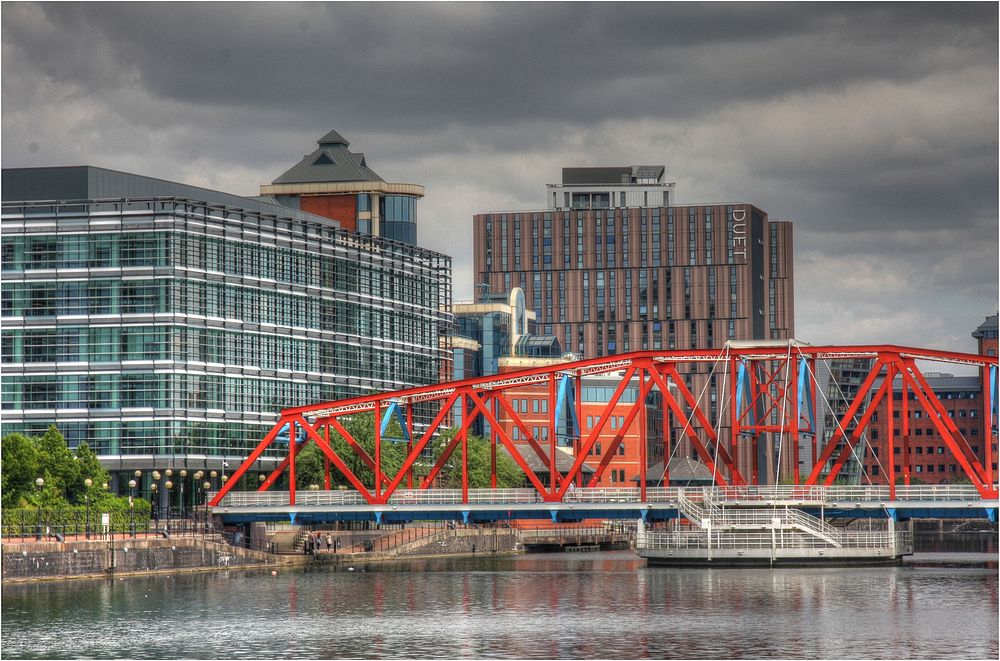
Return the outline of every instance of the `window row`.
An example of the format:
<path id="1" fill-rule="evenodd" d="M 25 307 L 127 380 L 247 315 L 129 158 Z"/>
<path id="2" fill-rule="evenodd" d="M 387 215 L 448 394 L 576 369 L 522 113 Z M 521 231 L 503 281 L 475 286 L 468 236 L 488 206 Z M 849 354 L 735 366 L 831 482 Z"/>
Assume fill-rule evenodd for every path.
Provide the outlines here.
<path id="1" fill-rule="evenodd" d="M 4 377 L 2 408 L 6 410 L 59 409 L 88 409 L 159 408 L 208 409 L 270 413 L 292 406 L 364 394 L 363 389 L 293 381 L 284 381 L 231 376 L 140 373 L 118 374 L 19 376 Z"/>
<path id="2" fill-rule="evenodd" d="M 187 233 L 148 232 L 113 234 L 103 233 L 4 237 L 2 245 L 2 270 L 22 271 L 31 269 L 177 266 L 348 292 L 363 292 L 378 297 L 420 305 L 436 309 L 442 284 L 437 278 L 418 274 L 416 264 L 408 260 L 392 270 L 364 262 L 364 254 L 356 255 L 354 259 L 335 258 L 288 248 L 280 248 Z"/>
<path id="3" fill-rule="evenodd" d="M 340 342 L 300 339 L 290 337 L 214 329 L 175 327 L 130 326 L 126 327 L 71 327 L 56 329 L 20 329 L 2 331 L 2 362 L 7 363 L 73 362 L 97 363 L 136 360 L 160 360 L 193 361 L 233 366 L 335 374 L 341 377 L 362 377 L 416 384 L 429 383 L 435 380 L 434 352 L 395 351 L 377 347 L 366 347 Z"/>
<path id="4" fill-rule="evenodd" d="M 60 422 L 58 426 L 70 448 L 76 448 L 84 441 L 99 455 L 129 454 L 134 455 L 160 455 L 189 454 L 247 456 L 271 428 L 271 423 L 251 424 L 229 422 L 215 423 L 163 420 L 159 421 L 108 421 Z M 38 423 L 6 423 L 2 425 L 2 435 L 17 432 L 32 435 L 43 435 L 51 422 Z M 264 450 L 264 456 L 283 456 L 288 448 L 277 447 Z"/>
<path id="5" fill-rule="evenodd" d="M 437 346 L 436 306 L 431 316 L 404 309 L 375 308 L 362 302 L 339 301 L 214 282 L 165 279 L 132 280 L 94 279 L 89 281 L 4 283 L 2 289 L 2 315 L 9 317 L 33 317 L 70 315 L 179 313 L 254 323 L 311 328 L 367 337 L 412 343 L 432 348 Z"/>

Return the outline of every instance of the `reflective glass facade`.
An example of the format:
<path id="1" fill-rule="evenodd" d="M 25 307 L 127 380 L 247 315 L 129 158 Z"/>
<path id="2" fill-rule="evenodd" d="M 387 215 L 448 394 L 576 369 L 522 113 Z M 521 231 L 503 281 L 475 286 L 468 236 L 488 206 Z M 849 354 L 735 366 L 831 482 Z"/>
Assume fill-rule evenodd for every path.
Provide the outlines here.
<path id="1" fill-rule="evenodd" d="M 233 467 L 252 450 L 271 426 L 281 408 L 437 382 L 443 365 L 450 365 L 450 348 L 438 338 L 450 323 L 451 257 L 410 245 L 342 230 L 328 219 L 247 199 L 245 208 L 233 203 L 241 198 L 199 189 L 199 198 L 167 194 L 191 188 L 118 173 L 147 183 L 153 195 L 54 203 L 4 199 L 2 222 L 2 434 L 21 431 L 35 433 L 55 422 L 74 446 L 85 439 L 106 462 L 118 456 L 179 455 L 198 457 L 230 457 Z M 14 171 L 29 179 L 32 171 Z"/>
<path id="2" fill-rule="evenodd" d="M 380 198 L 381 233 L 383 237 L 415 245 L 416 241 L 417 215 L 417 197 L 406 195 L 386 195 Z"/>

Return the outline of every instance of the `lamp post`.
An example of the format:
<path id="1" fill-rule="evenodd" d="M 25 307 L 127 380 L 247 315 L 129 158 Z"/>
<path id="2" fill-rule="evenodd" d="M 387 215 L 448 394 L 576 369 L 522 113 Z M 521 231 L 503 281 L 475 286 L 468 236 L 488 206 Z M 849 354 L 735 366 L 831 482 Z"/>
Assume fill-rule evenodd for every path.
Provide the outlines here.
<path id="1" fill-rule="evenodd" d="M 167 491 L 167 501 L 166 524 L 165 528 L 169 533 L 170 527 L 170 491 L 173 487 L 173 482 L 168 479 L 164 484 L 164 486 Z M 166 473 L 168 477 L 172 474 L 172 470 L 167 469 Z"/>
<path id="2" fill-rule="evenodd" d="M 167 496 L 166 500 L 167 514 L 166 519 L 167 517 L 168 526 L 169 528 L 170 513 L 171 509 L 171 496 L 170 489 L 172 488 L 172 481 L 173 473 L 172 469 L 167 468 L 164 472 L 165 477 L 167 481 L 171 484 L 171 486 L 167 486 L 167 483 L 163 483 L 167 490 Z"/>
<path id="3" fill-rule="evenodd" d="M 136 481 L 137 496 L 141 495 L 142 487 L 142 471 L 138 469 L 134 470 L 135 483 Z M 132 535 L 134 537 L 136 537 L 135 529 L 133 524 Z M 134 502 L 131 507 L 134 512 Z M 147 533 L 148 531 L 148 521 L 147 523 Z"/>
<path id="4" fill-rule="evenodd" d="M 184 495 L 185 483 L 187 475 L 187 471 L 184 469 L 179 470 L 180 482 L 180 514 L 181 518 L 185 518 L 185 500 Z"/>
<path id="5" fill-rule="evenodd" d="M 218 475 L 217 471 L 213 470 L 210 473 L 212 487 L 214 488 L 215 484 L 215 481 Z"/>
<path id="6" fill-rule="evenodd" d="M 89 502 L 90 498 L 90 489 L 93 484 L 93 480 L 89 478 L 84 480 L 85 490 L 86 515 L 85 524 L 85 535 L 86 539 L 90 539 L 91 534 L 90 525 L 90 506 Z"/>
<path id="7" fill-rule="evenodd" d="M 152 494 L 152 515 L 153 515 L 157 532 L 158 532 L 158 526 L 160 507 L 159 499 L 160 490 L 160 486 L 159 482 L 162 476 L 158 470 L 153 470 L 151 474 L 152 480 L 151 488 Z"/>
<path id="8" fill-rule="evenodd" d="M 134 515 L 134 491 L 137 483 L 135 479 L 131 479 L 128 484 L 130 489 L 129 504 L 130 532 L 132 537 L 136 538 Z"/>
<path id="9" fill-rule="evenodd" d="M 192 505 L 193 520 L 197 519 L 198 515 L 198 509 L 200 505 L 201 497 L 201 480 L 205 473 L 201 470 L 196 471 L 192 476 L 193 482 L 193 487 L 195 490 L 195 497 Z"/>
<path id="10" fill-rule="evenodd" d="M 45 481 L 42 477 L 38 477 L 35 481 L 35 484 L 38 490 L 37 526 L 36 529 L 36 541 L 41 541 L 42 537 L 42 523 L 41 500 L 41 496 Z"/>
<path id="11" fill-rule="evenodd" d="M 158 519 L 159 510 L 158 497 L 158 484 L 154 482 L 150 485 L 151 493 L 151 514 L 154 520 L 154 533 L 158 535 L 159 534 Z M 154 478 L 157 473 L 154 472 Z"/>
<path id="12" fill-rule="evenodd" d="M 211 482 L 205 480 L 202 485 L 204 491 L 206 495 L 204 504 L 205 510 L 204 533 L 208 533 L 208 526 L 210 517 L 209 514 L 209 509 L 207 501 L 207 493 L 211 487 Z"/>

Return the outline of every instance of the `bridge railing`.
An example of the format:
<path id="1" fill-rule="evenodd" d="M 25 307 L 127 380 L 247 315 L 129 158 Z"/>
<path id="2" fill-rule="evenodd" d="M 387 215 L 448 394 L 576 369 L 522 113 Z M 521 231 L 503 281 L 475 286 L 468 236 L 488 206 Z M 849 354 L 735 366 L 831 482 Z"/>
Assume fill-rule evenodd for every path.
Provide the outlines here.
<path id="1" fill-rule="evenodd" d="M 715 505 L 756 503 L 766 504 L 782 502 L 844 505 L 865 502 L 887 502 L 891 500 L 889 486 L 831 486 L 774 485 L 768 486 L 690 487 L 651 487 L 646 489 L 646 500 L 642 502 L 639 488 L 576 488 L 566 492 L 562 502 L 588 504 L 637 503 L 677 503 L 681 493 L 699 499 L 706 498 Z M 972 484 L 956 485 L 927 485 L 897 486 L 894 501 L 904 502 L 979 501 L 982 497 Z M 534 488 L 517 489 L 468 489 L 468 504 L 494 505 L 543 503 L 543 497 Z M 461 489 L 397 490 L 389 500 L 389 505 L 453 505 L 464 504 Z M 296 491 L 296 504 L 302 506 L 368 506 L 367 501 L 355 490 Z M 223 498 L 222 507 L 276 507 L 288 505 L 289 493 L 285 491 L 231 491 Z M 209 500 L 215 495 L 211 492 L 207 495 Z"/>
<path id="2" fill-rule="evenodd" d="M 706 487 L 706 493 L 716 502 L 788 501 L 823 502 L 853 501 L 858 502 L 887 501 L 891 500 L 889 486 L 855 486 L 837 485 L 828 487 L 796 485 L 768 485 L 764 486 L 746 486 Z M 923 485 L 897 486 L 895 490 L 895 501 L 972 501 L 981 500 L 981 496 L 974 486 L 969 483 L 959 485 Z"/>

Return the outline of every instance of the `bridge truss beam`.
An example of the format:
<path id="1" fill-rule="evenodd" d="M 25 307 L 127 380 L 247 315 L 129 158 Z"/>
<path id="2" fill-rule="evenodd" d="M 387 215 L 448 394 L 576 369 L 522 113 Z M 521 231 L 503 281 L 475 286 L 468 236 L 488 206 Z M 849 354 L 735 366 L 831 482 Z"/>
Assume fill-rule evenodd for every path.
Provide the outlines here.
<path id="1" fill-rule="evenodd" d="M 440 470 L 455 452 L 460 452 L 463 495 L 468 493 L 468 436 L 471 423 L 481 417 L 490 427 L 492 487 L 496 484 L 496 453 L 499 445 L 507 451 L 544 502 L 561 502 L 573 485 L 596 486 L 633 424 L 639 428 L 640 464 L 639 486 L 644 495 L 648 477 L 669 482 L 670 433 L 663 433 L 664 463 L 663 475 L 646 476 L 647 421 L 646 398 L 653 391 L 660 393 L 665 425 L 672 418 L 718 486 L 758 484 L 762 478 L 758 443 L 763 434 L 778 435 L 778 453 L 791 451 L 794 484 L 833 484 L 845 463 L 854 453 L 878 406 L 885 400 L 889 413 L 890 467 L 896 440 L 901 444 L 904 483 L 909 484 L 907 391 L 930 419 L 963 472 L 985 499 L 998 497 L 991 448 L 996 435 L 996 386 L 986 393 L 987 460 L 984 466 L 954 423 L 916 365 L 917 360 L 969 365 L 996 375 L 997 357 L 894 346 L 812 346 L 792 341 L 752 343 L 728 343 L 723 350 L 648 351 L 538 367 L 500 375 L 283 409 L 278 421 L 210 502 L 216 507 L 268 448 L 283 447 L 278 435 L 288 428 L 287 456 L 257 489 L 268 491 L 283 473 L 289 473 L 289 505 L 296 504 L 295 453 L 312 441 L 324 456 L 326 489 L 331 488 L 330 470 L 336 469 L 370 505 L 386 504 L 399 487 L 414 488 L 414 469 L 432 441 L 446 428 L 456 404 L 462 412 L 461 424 L 438 459 L 416 488 L 431 489 Z M 838 422 L 832 437 L 819 448 L 816 432 L 816 361 L 869 358 L 875 363 Z M 589 433 L 572 424 L 573 465 L 561 472 L 557 465 L 557 410 L 565 410 L 567 386 L 556 381 L 572 378 L 579 407 L 582 378 L 595 375 L 618 381 L 613 393 Z M 548 448 L 509 402 L 509 390 L 535 385 L 549 400 Z M 680 370 L 706 363 L 726 387 L 717 414 L 688 388 Z M 381 457 L 383 437 L 391 418 L 398 420 L 408 449 L 400 470 L 387 476 Z M 344 427 L 352 414 L 374 413 L 374 457 Z M 898 376 L 903 383 L 902 422 L 898 440 L 892 419 L 892 382 Z M 611 429 L 609 421 L 630 386 L 638 393 L 618 429 Z M 799 453 L 803 438 L 812 444 L 813 465 L 804 481 L 798 472 Z M 414 407 L 419 404 L 433 415 L 418 437 L 414 432 Z M 742 442 L 752 446 L 748 481 L 737 460 Z M 358 460 L 375 474 L 368 485 L 349 468 Z M 340 456 L 331 443 L 331 433 L 345 440 L 351 456 Z M 730 435 L 728 447 L 716 426 L 728 418 Z M 547 469 L 547 480 L 532 468 L 531 455 Z M 583 472 L 588 457 L 598 465 L 590 477 Z M 516 442 L 513 428 L 524 442 Z M 766 465 L 764 475 L 774 475 Z M 579 422 L 579 409 L 572 416 Z"/>

